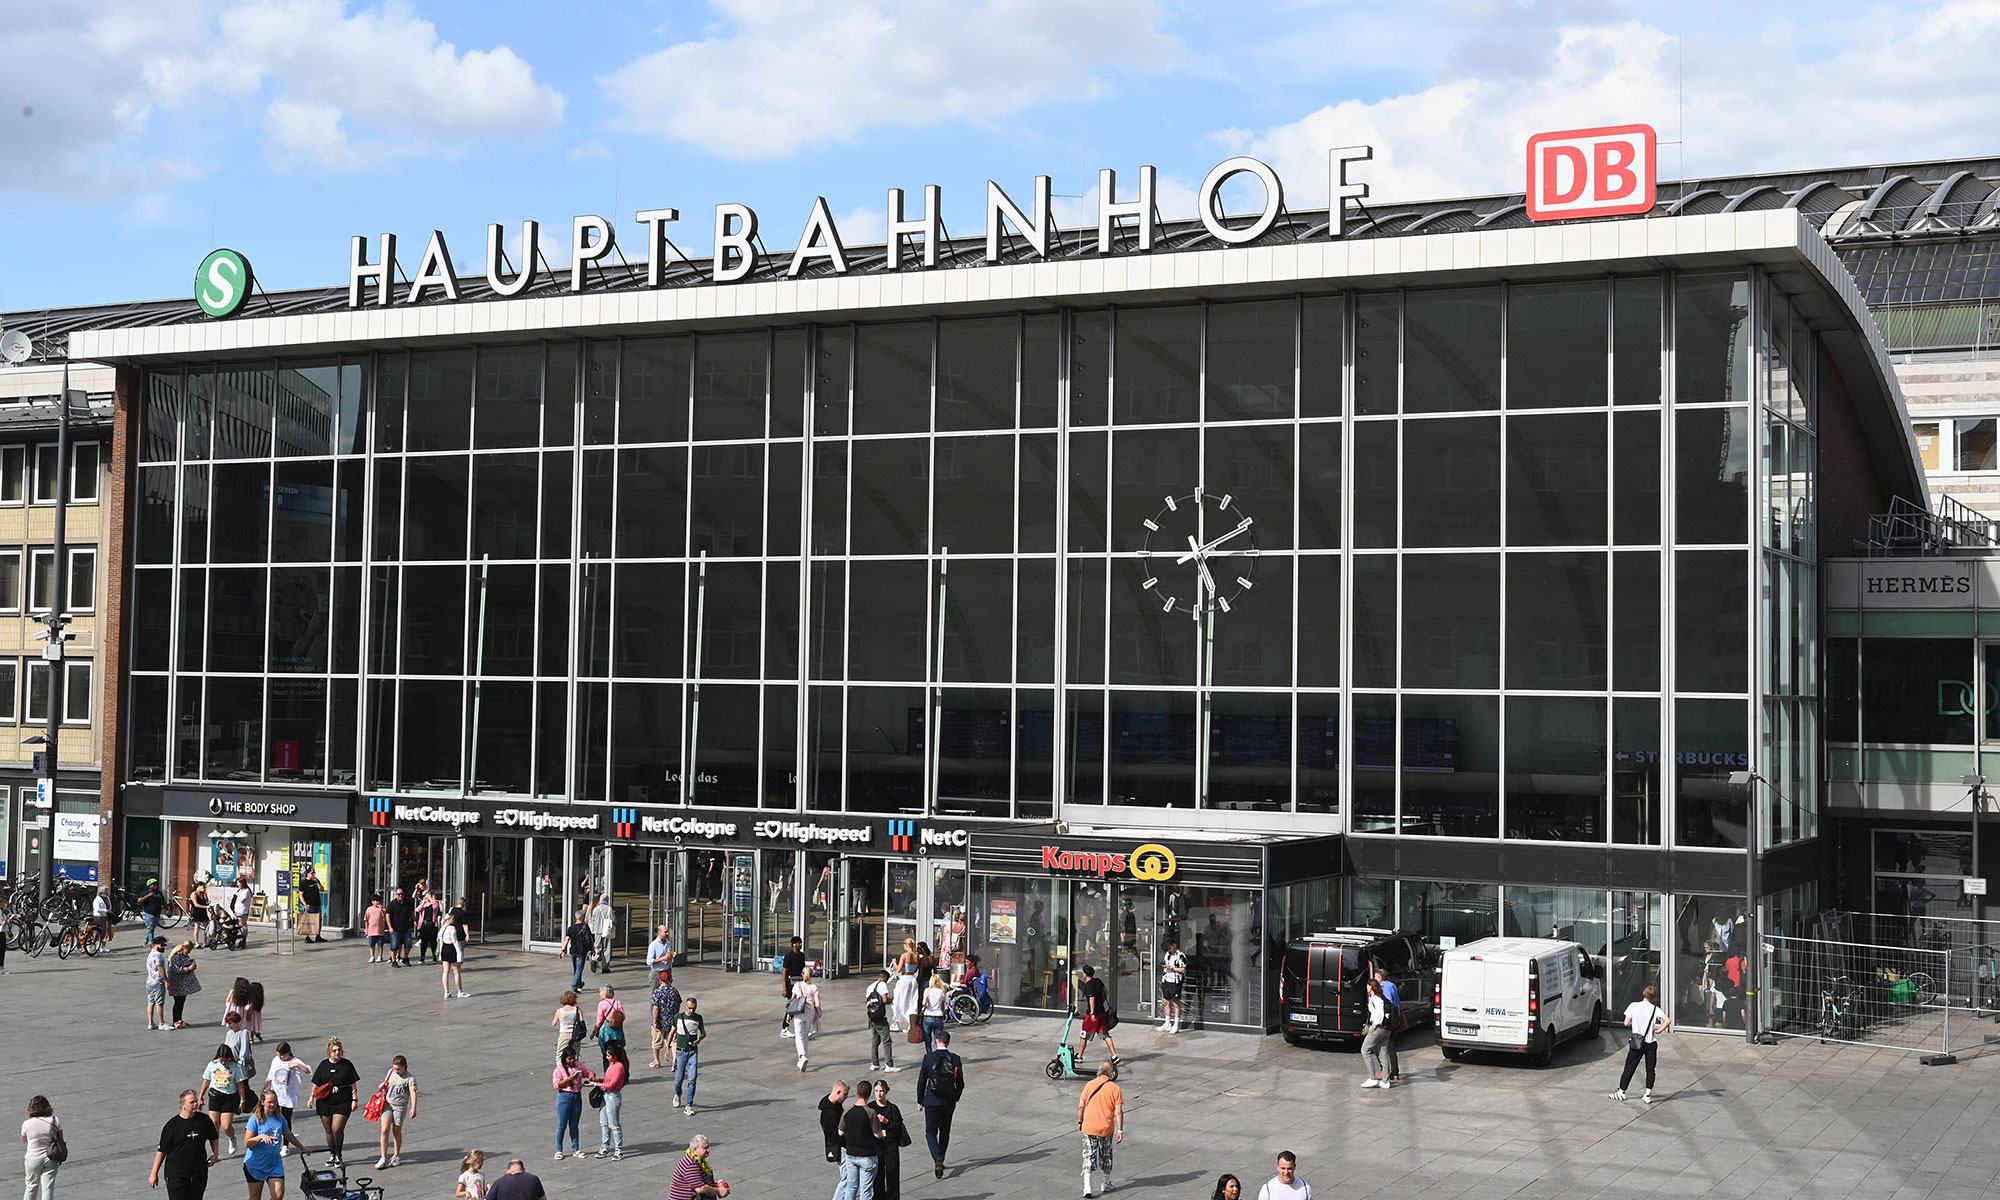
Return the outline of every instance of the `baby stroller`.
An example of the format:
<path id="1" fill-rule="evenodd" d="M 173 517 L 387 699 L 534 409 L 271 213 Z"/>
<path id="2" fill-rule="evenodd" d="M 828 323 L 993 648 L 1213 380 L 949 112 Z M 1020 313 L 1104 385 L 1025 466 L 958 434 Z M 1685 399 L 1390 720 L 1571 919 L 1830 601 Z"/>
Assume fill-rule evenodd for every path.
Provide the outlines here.
<path id="1" fill-rule="evenodd" d="M 359 1177 L 350 1184 L 342 1167 L 303 1170 L 300 1180 L 303 1195 L 314 1200 L 384 1200 L 384 1188 L 374 1185 L 370 1177 Z"/>

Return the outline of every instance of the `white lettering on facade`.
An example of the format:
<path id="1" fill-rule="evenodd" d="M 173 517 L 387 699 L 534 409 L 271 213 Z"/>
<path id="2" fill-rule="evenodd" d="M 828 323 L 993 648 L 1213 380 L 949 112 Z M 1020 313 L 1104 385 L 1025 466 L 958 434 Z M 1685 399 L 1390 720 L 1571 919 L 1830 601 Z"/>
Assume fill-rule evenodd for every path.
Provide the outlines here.
<path id="1" fill-rule="evenodd" d="M 873 830 L 867 827 L 824 826 L 809 822 L 767 820 L 756 822 L 752 828 L 753 837 L 765 840 L 798 842 L 808 844 L 869 843 L 873 841 Z"/>
<path id="2" fill-rule="evenodd" d="M 395 819 L 399 821 L 461 825 L 479 825 L 482 814 L 476 811 L 447 809 L 440 806 L 396 804 L 394 810 Z"/>

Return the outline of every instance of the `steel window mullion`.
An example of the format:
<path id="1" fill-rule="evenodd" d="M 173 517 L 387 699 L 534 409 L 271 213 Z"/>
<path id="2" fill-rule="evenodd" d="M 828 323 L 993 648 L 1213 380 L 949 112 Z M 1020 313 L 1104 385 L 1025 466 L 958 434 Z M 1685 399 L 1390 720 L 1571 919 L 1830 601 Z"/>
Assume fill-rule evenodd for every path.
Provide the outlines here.
<path id="1" fill-rule="evenodd" d="M 1070 669 L 1068 652 L 1071 615 L 1069 592 L 1070 547 L 1069 542 L 1071 399 L 1073 385 L 1074 310 L 1057 311 L 1057 389 L 1055 489 L 1056 497 L 1056 538 L 1052 680 L 1054 684 L 1051 765 L 1051 817 L 1058 820 L 1062 818 L 1069 790 L 1070 753 L 1068 739 Z M 1022 358 L 1025 373 L 1025 331 L 1024 327 Z"/>
<path id="2" fill-rule="evenodd" d="M 1678 506 L 1674 480 L 1679 451 L 1677 435 L 1678 391 L 1677 273 L 1669 268 L 1661 273 L 1660 333 L 1662 453 L 1660 457 L 1661 511 L 1657 514 L 1661 535 L 1660 587 L 1656 610 L 1660 628 L 1660 694 L 1658 715 L 1662 778 L 1658 847 L 1667 852 L 1677 847 L 1680 809 L 1677 745 L 1676 663 L 1677 639 L 1673 622 L 1678 560 Z"/>
<path id="3" fill-rule="evenodd" d="M 1510 748 L 1511 701 L 1506 692 L 1509 641 L 1508 622 L 1509 535 L 1507 521 L 1509 507 L 1506 468 L 1511 440 L 1510 391 L 1508 380 L 1508 349 L 1510 333 L 1510 294 L 1508 282 L 1500 282 L 1500 355 L 1498 457 L 1496 464 L 1499 497 L 1498 558 L 1498 657 L 1496 677 L 1501 686 L 1497 733 L 1497 771 L 1494 801 L 1495 822 L 1494 836 L 1502 836 L 1507 828 L 1506 770 Z"/>

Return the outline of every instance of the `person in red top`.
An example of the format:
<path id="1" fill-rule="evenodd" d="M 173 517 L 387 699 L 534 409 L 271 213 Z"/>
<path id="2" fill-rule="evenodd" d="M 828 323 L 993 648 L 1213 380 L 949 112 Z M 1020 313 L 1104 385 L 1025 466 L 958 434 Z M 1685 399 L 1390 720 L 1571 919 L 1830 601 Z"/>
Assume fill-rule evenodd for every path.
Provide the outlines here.
<path id="1" fill-rule="evenodd" d="M 603 1094 L 603 1105 L 600 1109 L 600 1147 L 596 1156 L 601 1159 L 607 1156 L 622 1160 L 622 1091 L 627 1081 L 629 1068 L 626 1052 L 622 1043 L 612 1043 L 605 1048 L 607 1066 L 599 1081 Z"/>
<path id="2" fill-rule="evenodd" d="M 707 1160 L 710 1144 L 705 1136 L 696 1133 L 691 1140 L 688 1148 L 673 1174 L 667 1200 L 698 1200 L 710 1197 L 728 1197 L 730 1190 L 729 1183 L 715 1179 L 712 1167 Z"/>

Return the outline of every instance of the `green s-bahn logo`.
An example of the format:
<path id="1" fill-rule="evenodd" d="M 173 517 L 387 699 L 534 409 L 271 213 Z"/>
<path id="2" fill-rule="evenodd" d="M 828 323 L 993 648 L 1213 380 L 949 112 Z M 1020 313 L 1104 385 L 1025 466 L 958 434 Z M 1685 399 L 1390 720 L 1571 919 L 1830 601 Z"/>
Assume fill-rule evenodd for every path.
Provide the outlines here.
<path id="1" fill-rule="evenodd" d="M 199 266 L 195 281 L 195 301 L 203 312 L 212 317 L 221 318 L 230 316 L 239 310 L 248 299 L 253 283 L 251 263 L 241 254 L 231 249 L 217 249 L 208 254 Z"/>

